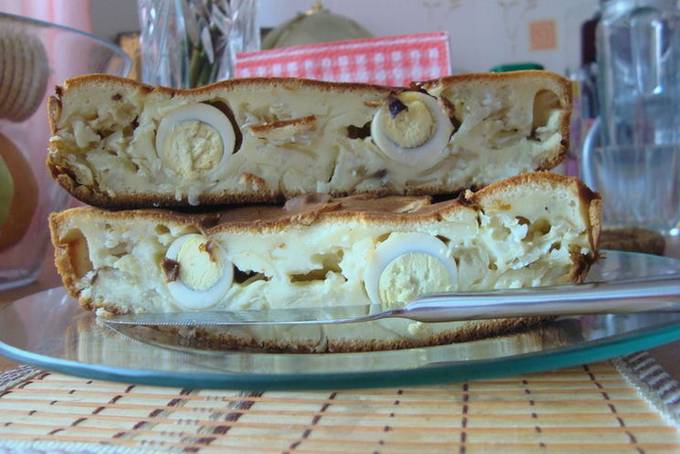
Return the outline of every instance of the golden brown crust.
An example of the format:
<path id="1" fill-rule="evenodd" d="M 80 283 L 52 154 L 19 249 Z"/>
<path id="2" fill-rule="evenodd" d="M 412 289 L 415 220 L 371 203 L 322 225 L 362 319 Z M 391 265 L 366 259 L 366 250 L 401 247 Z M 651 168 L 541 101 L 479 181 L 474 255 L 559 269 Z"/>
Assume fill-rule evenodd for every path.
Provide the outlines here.
<path id="1" fill-rule="evenodd" d="M 64 217 L 61 213 L 52 213 L 49 217 L 49 225 L 52 243 L 54 245 L 55 257 L 55 266 L 62 279 L 64 286 L 70 297 L 78 301 L 83 308 L 92 309 L 85 301 L 79 298 L 79 292 L 76 287 L 76 274 L 73 268 L 68 251 L 68 245 L 62 239 L 62 224 Z"/>
<path id="2" fill-rule="evenodd" d="M 187 197 L 177 200 L 173 195 L 151 194 L 143 194 L 117 195 L 115 199 L 106 194 L 78 184 L 71 175 L 64 173 L 64 169 L 54 164 L 48 157 L 48 166 L 54 179 L 74 197 L 82 202 L 92 206 L 112 210 L 133 210 L 145 207 L 187 208 Z M 226 206 L 239 206 L 255 204 L 279 204 L 288 199 L 304 195 L 304 192 L 292 192 L 281 194 L 262 189 L 246 194 L 205 194 L 198 197 L 199 205 L 207 209 L 215 210 L 215 207 Z M 429 186 L 414 188 L 397 195 L 385 188 L 362 192 L 360 195 L 372 198 L 391 195 L 420 197 L 431 196 L 442 196 L 455 199 L 466 187 L 461 187 L 450 193 L 439 187 Z M 243 181 L 256 187 L 262 188 L 262 178 L 247 173 L 242 175 Z M 349 197 L 352 193 L 332 191 L 328 194 L 334 198 Z M 554 158 L 554 167 L 560 163 L 564 155 L 560 154 Z M 544 169 L 537 172 L 546 172 Z"/>
<path id="3" fill-rule="evenodd" d="M 555 317 L 520 317 L 514 318 L 470 321 L 449 330 L 419 338 L 409 337 L 388 340 L 374 339 L 343 339 L 332 335 L 324 337 L 318 341 L 298 339 L 264 338 L 237 336 L 219 329 L 201 328 L 157 327 L 152 330 L 172 336 L 167 341 L 182 347 L 207 350 L 252 350 L 264 352 L 301 353 L 344 353 L 378 351 L 428 347 L 453 343 L 469 342 L 494 337 L 517 333 L 541 326 L 555 319 Z M 369 330 L 372 322 L 367 322 L 365 327 Z M 86 303 L 86 307 L 92 304 Z"/>
<path id="4" fill-rule="evenodd" d="M 61 114 L 61 87 L 57 87 L 56 91 L 57 95 L 49 97 L 47 105 L 48 116 L 48 120 L 50 128 L 50 131 L 52 135 L 56 134 L 57 130 L 57 121 Z"/>
<path id="5" fill-rule="evenodd" d="M 225 349 L 242 350 L 247 349 L 271 352 L 302 353 L 344 353 L 391 350 L 426 347 L 454 343 L 467 342 L 524 331 L 549 322 L 555 317 L 520 317 L 517 318 L 471 321 L 460 327 L 426 337 L 420 338 L 403 338 L 396 340 L 350 340 L 326 339 L 321 344 L 314 342 L 294 342 L 283 340 L 261 340 L 234 336 L 223 332 L 213 332 L 207 329 L 199 329 L 191 333 L 191 338 L 187 339 L 191 346 L 206 349 Z M 170 328 L 169 331 L 177 333 L 177 329 Z"/>
<path id="6" fill-rule="evenodd" d="M 171 96 L 180 95 L 191 95 L 209 92 L 217 88 L 228 88 L 239 85 L 248 85 L 275 84 L 292 90 L 302 86 L 315 87 L 324 90 L 332 90 L 349 91 L 380 90 L 386 93 L 404 91 L 408 87 L 389 87 L 371 84 L 339 82 L 331 82 L 300 78 L 285 77 L 273 78 L 247 78 L 226 80 L 196 88 L 184 89 L 159 86 L 154 87 L 131 79 L 107 74 L 88 74 L 73 77 L 65 81 L 63 85 L 56 90 L 56 97 L 60 99 L 64 90 L 69 90 L 93 82 L 113 82 L 148 93 L 153 91 L 157 91 Z M 502 73 L 470 73 L 447 76 L 442 78 L 412 83 L 411 88 L 415 89 L 431 87 L 436 84 L 450 84 L 462 81 L 486 80 L 507 80 L 538 76 L 547 78 L 560 85 L 564 92 L 563 99 L 571 106 L 572 94 L 569 80 L 555 73 L 537 70 L 527 70 Z"/>
<path id="7" fill-rule="evenodd" d="M 257 78 L 228 80 L 193 89 L 174 89 L 166 87 L 152 87 L 133 80 L 104 74 L 92 74 L 75 77 L 64 82 L 63 87 L 57 87 L 55 95 L 49 98 L 48 109 L 50 126 L 53 136 L 57 131 L 57 124 L 60 117 L 63 93 L 83 85 L 94 83 L 115 83 L 147 94 L 156 91 L 170 96 L 183 95 L 197 95 L 219 89 L 242 85 L 275 85 L 292 90 L 301 87 L 314 87 L 320 90 L 351 91 L 371 91 L 380 90 L 388 94 L 408 89 L 356 83 L 337 83 L 295 78 Z M 113 196 L 97 188 L 79 184 L 72 173 L 48 154 L 47 165 L 53 178 L 74 197 L 89 205 L 110 209 L 128 209 L 152 207 L 161 207 L 175 208 L 188 206 L 188 196 L 177 198 L 172 194 L 117 193 Z M 427 88 L 437 84 L 446 85 L 464 81 L 514 79 L 533 77 L 547 78 L 558 85 L 560 101 L 565 108 L 560 126 L 562 141 L 554 149 L 546 151 L 544 160 L 536 165 L 536 171 L 551 170 L 565 159 L 568 149 L 569 123 L 572 93 L 569 81 L 556 74 L 544 71 L 519 71 L 508 73 L 477 73 L 449 76 L 444 78 L 412 84 L 411 89 Z M 248 192 L 240 193 L 225 192 L 199 195 L 198 202 L 201 206 L 241 205 L 257 203 L 280 203 L 286 198 L 298 196 L 303 192 L 283 192 L 275 190 L 267 190 L 261 181 L 253 181 L 254 175 L 242 175 L 247 182 L 251 182 Z M 409 188 L 400 193 L 384 188 L 361 192 L 372 196 L 395 195 L 455 195 L 466 187 L 446 187 L 434 186 Z M 344 197 L 354 192 L 330 191 L 332 197 Z M 295 120 L 307 124 L 311 121 L 311 117 Z M 259 126 L 264 132 L 273 125 Z"/>
<path id="8" fill-rule="evenodd" d="M 197 95 L 210 92 L 216 89 L 225 88 L 242 85 L 261 85 L 265 84 L 269 86 L 273 84 L 291 90 L 302 86 L 315 87 L 321 90 L 354 91 L 379 90 L 388 93 L 405 89 L 358 83 L 330 82 L 299 78 L 244 78 L 219 81 L 202 87 L 186 89 L 147 85 L 131 79 L 105 74 L 87 74 L 68 79 L 64 83 L 62 90 L 69 90 L 85 84 L 96 82 L 113 82 L 148 93 L 155 91 L 171 96 L 182 95 Z"/>
<path id="9" fill-rule="evenodd" d="M 454 343 L 469 342 L 499 336 L 513 334 L 533 329 L 551 322 L 556 317 L 548 316 L 543 317 L 535 316 L 485 320 L 474 320 L 446 331 L 419 338 L 412 337 L 389 340 L 369 339 L 342 339 L 332 335 L 316 341 L 299 339 L 295 340 L 247 337 L 234 335 L 221 329 L 167 327 L 143 328 L 172 336 L 171 342 L 181 347 L 211 350 L 254 350 L 264 352 L 307 353 L 344 353 L 378 351 L 426 347 Z M 97 305 L 89 298 L 81 298 L 80 303 L 83 308 L 89 310 L 100 308 L 112 315 L 117 315 L 121 313 L 114 305 Z M 366 322 L 366 328 L 370 330 L 371 322 Z"/>
<path id="10" fill-rule="evenodd" d="M 425 81 L 412 83 L 412 86 L 419 88 L 425 88 L 440 84 L 445 85 L 463 81 L 488 80 L 501 80 L 518 79 L 536 76 L 547 77 L 569 92 L 569 100 L 571 100 L 571 93 L 569 80 L 555 73 L 541 70 L 521 70 L 523 71 L 499 72 L 473 73 L 467 73 L 447 76 L 437 79 L 433 79 Z"/>
<path id="11" fill-rule="evenodd" d="M 591 232 L 590 241 L 593 249 L 597 249 L 597 238 L 599 234 L 599 220 L 601 215 L 600 196 L 593 192 L 577 179 L 548 172 L 533 172 L 518 175 L 489 185 L 473 193 L 469 191 L 463 199 L 453 199 L 432 204 L 428 197 L 390 196 L 376 199 L 367 193 L 308 205 L 303 210 L 287 211 L 282 207 L 265 205 L 237 208 L 216 212 L 189 214 L 160 209 L 150 209 L 119 211 L 105 211 L 97 208 L 83 207 L 73 208 L 51 216 L 60 219 L 73 211 L 79 211 L 93 217 L 102 217 L 112 219 L 123 219 L 132 217 L 163 222 L 173 222 L 185 225 L 192 224 L 207 226 L 206 232 L 229 231 L 264 231 L 280 230 L 292 224 L 309 225 L 311 217 L 315 221 L 330 221 L 335 222 L 350 219 L 360 219 L 365 222 L 377 222 L 395 224 L 416 222 L 439 221 L 442 216 L 453 213 L 465 205 L 477 205 L 484 199 L 509 188 L 540 183 L 547 183 L 557 187 L 570 187 L 588 210 L 584 215 L 584 219 L 589 219 Z M 418 210 L 404 212 L 404 205 L 411 205 L 415 199 L 420 202 Z M 330 210 L 325 207 L 329 204 L 335 204 L 337 208 Z"/>
<path id="12" fill-rule="evenodd" d="M 426 347 L 446 344 L 467 342 L 514 333 L 533 328 L 551 321 L 555 317 L 519 317 L 521 318 L 500 319 L 477 321 L 470 321 L 460 328 L 444 332 L 423 339 L 405 338 L 395 341 L 383 341 L 375 340 L 370 342 L 364 341 L 329 341 L 327 345 L 327 351 L 335 353 L 388 350 Z"/>
<path id="13" fill-rule="evenodd" d="M 90 187 L 78 184 L 69 170 L 54 164 L 49 154 L 46 161 L 51 174 L 55 181 L 70 193 L 75 198 L 86 203 L 87 200 L 105 200 L 101 193 Z M 103 206 L 96 203 L 87 203 L 96 206 Z"/>

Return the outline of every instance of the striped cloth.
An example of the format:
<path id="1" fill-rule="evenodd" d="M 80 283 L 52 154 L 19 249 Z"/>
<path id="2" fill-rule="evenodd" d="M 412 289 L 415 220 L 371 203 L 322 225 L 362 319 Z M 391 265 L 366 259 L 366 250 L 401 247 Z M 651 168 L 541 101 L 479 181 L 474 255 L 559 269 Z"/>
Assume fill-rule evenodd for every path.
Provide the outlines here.
<path id="1" fill-rule="evenodd" d="M 253 391 L 170 388 L 86 379 L 27 369 L 0 374 L 0 454 L 84 452 L 111 453 L 143 452 L 214 453 L 366 454 L 497 453 L 680 453 L 680 435 L 678 427 L 680 385 L 650 356 L 643 352 L 615 361 L 518 376 L 425 386 L 396 388 L 289 391 Z"/>
<path id="2" fill-rule="evenodd" d="M 235 73 L 237 77 L 301 77 L 311 79 L 340 82 L 357 82 L 393 86 L 406 86 L 412 81 L 439 78 L 450 74 L 451 68 L 447 32 L 436 32 L 322 43 L 318 44 L 293 46 L 285 48 L 238 54 Z"/>

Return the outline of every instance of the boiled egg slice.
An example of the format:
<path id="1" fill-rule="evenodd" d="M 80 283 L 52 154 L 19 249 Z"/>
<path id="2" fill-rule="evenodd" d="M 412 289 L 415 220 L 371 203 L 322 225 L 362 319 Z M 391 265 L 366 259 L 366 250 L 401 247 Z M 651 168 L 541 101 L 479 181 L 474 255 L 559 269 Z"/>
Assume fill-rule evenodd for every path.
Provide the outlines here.
<path id="1" fill-rule="evenodd" d="M 401 163 L 420 168 L 430 168 L 446 157 L 449 152 L 447 145 L 453 132 L 454 128 L 446 112 L 437 99 L 424 93 L 412 91 L 405 91 L 395 96 L 391 95 L 374 116 L 371 125 L 371 137 L 380 150 L 391 159 Z"/>
<path id="2" fill-rule="evenodd" d="M 393 233 L 377 246 L 373 255 L 369 260 L 364 277 L 365 288 L 372 304 L 378 304 L 385 308 L 399 307 L 424 294 L 455 290 L 457 286 L 457 267 L 454 259 L 449 256 L 447 247 L 441 240 L 426 233 Z"/>
<path id="3" fill-rule="evenodd" d="M 172 297 L 180 308 L 187 310 L 199 310 L 208 308 L 216 304 L 224 296 L 231 286 L 233 281 L 233 266 L 217 243 L 209 240 L 201 234 L 187 234 L 175 240 L 166 251 L 165 259 L 177 262 L 178 270 L 176 279 L 167 283 L 167 287 Z"/>
<path id="4" fill-rule="evenodd" d="M 155 142 L 156 150 L 164 164 L 172 169 L 178 174 L 193 177 L 199 176 L 214 180 L 223 171 L 234 150 L 236 139 L 234 128 L 228 117 L 216 107 L 202 103 L 196 103 L 183 106 L 173 110 L 162 118 L 157 130 Z"/>

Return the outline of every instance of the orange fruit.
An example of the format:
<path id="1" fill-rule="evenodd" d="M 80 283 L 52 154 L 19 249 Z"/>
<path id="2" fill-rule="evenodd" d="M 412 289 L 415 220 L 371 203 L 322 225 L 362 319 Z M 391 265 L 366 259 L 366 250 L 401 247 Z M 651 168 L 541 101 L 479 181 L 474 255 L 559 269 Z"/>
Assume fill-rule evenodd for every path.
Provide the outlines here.
<path id="1" fill-rule="evenodd" d="M 4 185 L 0 192 L 5 194 L 5 200 L 0 199 L 0 203 L 5 204 L 9 201 L 9 209 L 0 207 L 0 213 L 6 212 L 5 220 L 0 219 L 0 251 L 8 248 L 19 242 L 23 237 L 28 229 L 38 204 L 38 186 L 30 166 L 23 155 L 14 144 L 4 135 L 0 134 L 0 156 L 11 178 L 7 178 L 7 174 L 0 172 L 0 185 Z M 10 197 L 6 197 L 9 192 Z"/>

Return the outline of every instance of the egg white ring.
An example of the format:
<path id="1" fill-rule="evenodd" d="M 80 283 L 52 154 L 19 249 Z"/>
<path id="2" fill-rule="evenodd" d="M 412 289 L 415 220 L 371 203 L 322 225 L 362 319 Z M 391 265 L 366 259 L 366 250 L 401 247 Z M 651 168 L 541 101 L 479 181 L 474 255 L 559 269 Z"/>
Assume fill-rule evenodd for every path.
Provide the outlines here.
<path id="1" fill-rule="evenodd" d="M 214 245 L 219 252 L 219 259 L 222 265 L 223 274 L 220 278 L 214 285 L 207 289 L 202 291 L 194 290 L 188 287 L 182 282 L 178 276 L 177 280 L 167 283 L 167 287 L 172 297 L 180 308 L 187 310 L 200 310 L 208 308 L 220 301 L 232 285 L 234 272 L 233 271 L 233 265 L 227 258 L 225 253 L 219 246 Z M 170 246 L 166 252 L 165 258 L 172 260 L 177 261 L 179 252 L 186 241 L 196 236 L 204 238 L 201 234 L 187 234 L 175 240 Z"/>
<path id="2" fill-rule="evenodd" d="M 232 157 L 236 139 L 235 131 L 231 122 L 224 113 L 214 106 L 202 103 L 196 103 L 180 107 L 172 111 L 161 119 L 160 123 L 157 130 L 155 144 L 157 153 L 162 153 L 163 145 L 175 126 L 188 121 L 198 121 L 206 124 L 218 133 L 221 139 L 223 148 L 223 153 L 220 162 L 205 176 L 209 179 L 215 179 L 220 171 L 226 167 L 228 160 Z"/>
<path id="3" fill-rule="evenodd" d="M 369 261 L 364 276 L 364 284 L 369 298 L 372 304 L 381 304 L 381 299 L 379 293 L 379 286 L 381 276 L 389 264 L 404 254 L 413 253 L 422 253 L 427 254 L 435 258 L 447 269 L 451 283 L 454 287 L 457 282 L 457 267 L 455 261 L 447 255 L 448 250 L 446 245 L 437 238 L 425 233 L 392 233 L 388 238 L 376 247 L 374 256 Z"/>
<path id="4" fill-rule="evenodd" d="M 411 148 L 402 147 L 389 138 L 381 129 L 385 115 L 390 115 L 388 103 L 383 104 L 373 117 L 371 124 L 371 137 L 378 147 L 390 158 L 400 163 L 421 168 L 428 168 L 434 166 L 448 155 L 447 145 L 453 132 L 453 126 L 447 114 L 436 98 L 423 93 L 413 92 L 423 101 L 434 118 L 435 124 L 435 129 L 428 141 L 419 147 Z"/>

